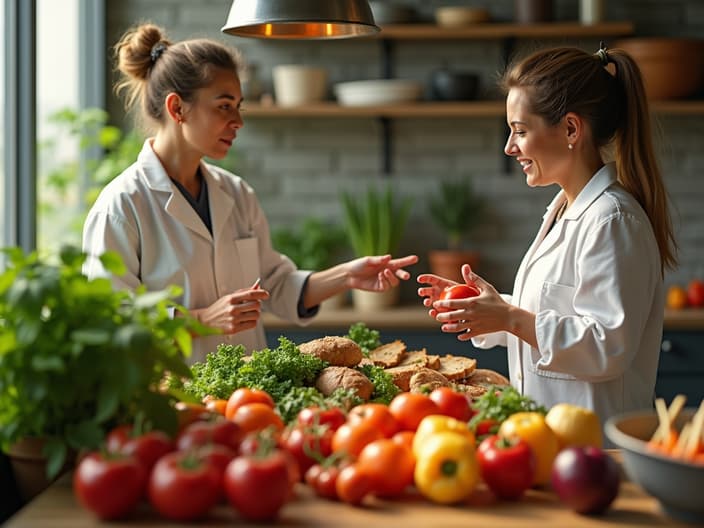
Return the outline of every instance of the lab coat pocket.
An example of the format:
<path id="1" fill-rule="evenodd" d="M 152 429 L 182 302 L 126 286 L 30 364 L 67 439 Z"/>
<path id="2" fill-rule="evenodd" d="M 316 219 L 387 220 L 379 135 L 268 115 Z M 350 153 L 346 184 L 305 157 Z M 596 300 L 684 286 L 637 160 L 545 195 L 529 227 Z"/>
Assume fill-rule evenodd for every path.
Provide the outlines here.
<path id="1" fill-rule="evenodd" d="M 234 240 L 237 261 L 239 262 L 239 272 L 241 278 L 236 281 L 241 284 L 239 287 L 244 288 L 250 287 L 260 276 L 259 245 L 257 237 L 251 237 Z"/>

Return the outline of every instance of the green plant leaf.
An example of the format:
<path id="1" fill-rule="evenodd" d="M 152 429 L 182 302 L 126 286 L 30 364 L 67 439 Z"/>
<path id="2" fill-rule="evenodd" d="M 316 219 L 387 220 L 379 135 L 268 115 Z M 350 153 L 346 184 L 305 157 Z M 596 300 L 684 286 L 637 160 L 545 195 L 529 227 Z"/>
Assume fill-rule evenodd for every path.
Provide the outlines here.
<path id="1" fill-rule="evenodd" d="M 70 337 L 71 341 L 85 345 L 103 345 L 109 343 L 111 338 L 111 332 L 103 328 L 85 328 L 83 329 L 78 329 L 71 332 Z"/>
<path id="2" fill-rule="evenodd" d="M 100 258 L 101 263 L 105 269 L 116 276 L 120 276 L 124 274 L 127 270 L 119 253 L 109 250 L 102 254 Z"/>
<path id="3" fill-rule="evenodd" d="M 47 463 L 46 472 L 47 478 L 51 480 L 57 476 L 65 464 L 67 455 L 67 446 L 60 439 L 54 438 L 48 438 L 43 447 L 43 453 L 47 459 Z"/>

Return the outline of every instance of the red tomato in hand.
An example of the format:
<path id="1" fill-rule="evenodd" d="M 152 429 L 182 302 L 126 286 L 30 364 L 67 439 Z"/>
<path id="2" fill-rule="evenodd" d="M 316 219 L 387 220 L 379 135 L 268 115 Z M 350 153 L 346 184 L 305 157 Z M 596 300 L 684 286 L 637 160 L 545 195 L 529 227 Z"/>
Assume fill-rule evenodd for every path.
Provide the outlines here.
<path id="1" fill-rule="evenodd" d="M 85 508 L 95 513 L 100 519 L 107 520 L 121 518 L 133 511 L 143 494 L 146 481 L 146 472 L 142 464 L 134 457 L 117 454 L 105 455 L 95 452 L 85 456 L 76 468 L 73 478 L 74 493 Z"/>
<path id="2" fill-rule="evenodd" d="M 135 456 L 143 465 L 148 475 L 155 464 L 161 457 L 175 449 L 174 443 L 166 433 L 157 430 L 153 430 L 136 437 L 130 438 L 123 446 L 121 450 L 122 453 Z"/>
<path id="3" fill-rule="evenodd" d="M 445 288 L 438 299 L 443 300 L 462 299 L 477 296 L 480 294 L 479 290 L 475 285 L 457 284 Z"/>
<path id="4" fill-rule="evenodd" d="M 688 304 L 693 307 L 704 307 L 704 281 L 698 279 L 694 279 L 689 282 L 687 289 L 687 294 Z"/>
<path id="5" fill-rule="evenodd" d="M 188 521 L 203 517 L 219 500 L 221 496 L 223 474 L 217 465 L 201 458 L 193 452 L 185 452 L 177 451 L 165 455 L 156 462 L 150 477 L 148 491 L 150 502 L 161 515 L 170 519 L 181 521 Z"/>
<path id="6" fill-rule="evenodd" d="M 506 438 L 495 435 L 485 437 L 479 445 L 477 452 L 477 458 L 482 478 L 493 493 L 499 498 L 516 500 L 528 489 L 533 485 L 536 469 L 536 462 L 534 453 L 526 441 L 518 437 Z"/>
<path id="7" fill-rule="evenodd" d="M 430 393 L 429 397 L 438 407 L 441 414 L 452 417 L 458 420 L 467 422 L 474 414 L 470 404 L 466 396 L 453 390 L 449 387 L 440 387 L 435 389 Z"/>
<path id="8" fill-rule="evenodd" d="M 224 487 L 226 495 L 230 503 L 240 514 L 245 520 L 262 521 L 274 520 L 290 495 L 289 469 L 284 453 L 276 449 L 267 454 L 258 456 L 240 456 L 234 459 L 227 467 L 224 478 Z"/>

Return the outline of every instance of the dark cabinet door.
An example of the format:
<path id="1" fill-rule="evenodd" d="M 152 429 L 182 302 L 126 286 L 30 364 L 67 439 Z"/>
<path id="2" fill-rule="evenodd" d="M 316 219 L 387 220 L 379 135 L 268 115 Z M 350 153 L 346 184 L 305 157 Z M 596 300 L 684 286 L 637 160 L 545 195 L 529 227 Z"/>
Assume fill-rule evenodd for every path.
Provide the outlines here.
<path id="1" fill-rule="evenodd" d="M 694 331 L 664 332 L 661 349 L 660 360 L 656 385 L 656 396 L 661 397 L 669 402 L 678 394 L 684 394 L 687 398 L 687 406 L 698 406 L 704 397 L 704 332 Z"/>

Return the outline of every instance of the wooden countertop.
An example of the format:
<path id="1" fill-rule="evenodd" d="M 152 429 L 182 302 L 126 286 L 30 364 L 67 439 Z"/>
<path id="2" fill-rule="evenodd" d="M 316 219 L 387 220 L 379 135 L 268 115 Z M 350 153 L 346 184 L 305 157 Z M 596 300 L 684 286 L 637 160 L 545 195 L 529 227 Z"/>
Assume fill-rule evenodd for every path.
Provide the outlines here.
<path id="1" fill-rule="evenodd" d="M 375 329 L 389 329 L 387 328 L 414 330 L 438 329 L 438 323 L 428 316 L 427 311 L 421 304 L 415 305 L 403 305 L 375 312 L 361 312 L 349 306 L 338 308 L 327 308 L 324 304 L 319 313 L 307 328 L 319 329 L 324 328 L 346 328 L 356 322 L 360 321 Z M 689 309 L 675 310 L 665 309 L 664 330 L 704 330 L 704 309 Z M 262 318 L 267 329 L 282 329 L 301 328 L 296 325 L 280 319 L 266 312 Z"/>
<path id="2" fill-rule="evenodd" d="M 485 488 L 479 487 L 465 504 L 454 506 L 436 505 L 418 496 L 410 495 L 402 500 L 384 501 L 371 498 L 360 508 L 316 498 L 307 486 L 299 485 L 296 498 L 283 507 L 277 526 L 358 528 L 362 526 L 369 528 L 388 526 L 402 526 L 406 528 L 434 528 L 466 526 L 516 528 L 541 526 L 545 528 L 570 526 L 576 528 L 615 526 L 678 526 L 662 514 L 656 501 L 631 482 L 623 482 L 619 495 L 609 511 L 603 516 L 584 516 L 573 513 L 559 502 L 555 494 L 549 491 L 530 490 L 524 498 L 516 502 L 497 502 Z M 162 519 L 146 504 L 130 518 L 121 522 L 101 523 L 78 504 L 73 494 L 68 475 L 55 483 L 5 524 L 6 528 L 97 528 L 103 526 L 135 528 L 185 526 Z M 217 526 L 262 526 L 241 521 L 230 506 L 222 504 L 198 525 Z"/>

